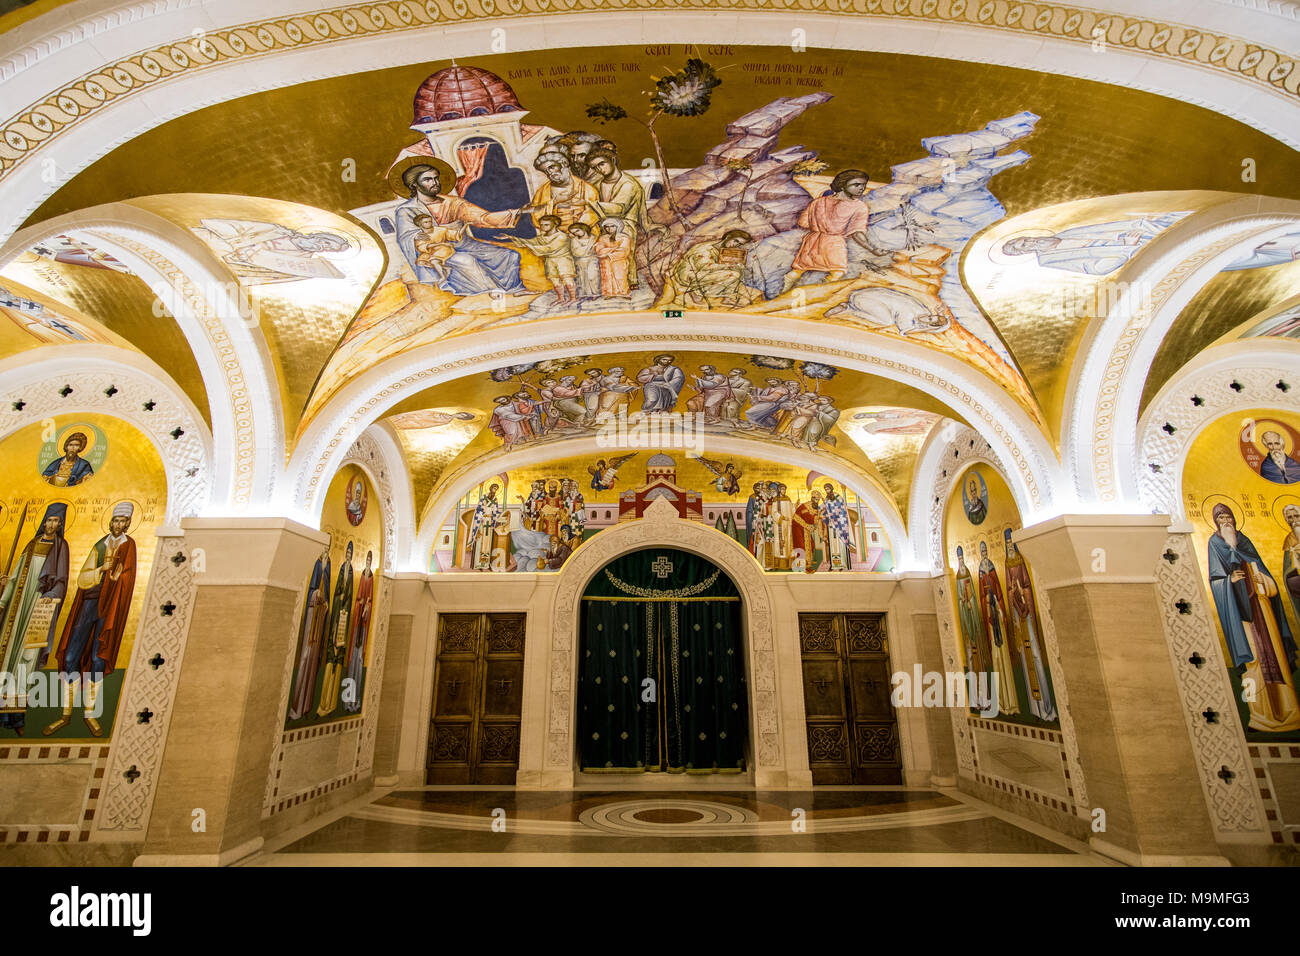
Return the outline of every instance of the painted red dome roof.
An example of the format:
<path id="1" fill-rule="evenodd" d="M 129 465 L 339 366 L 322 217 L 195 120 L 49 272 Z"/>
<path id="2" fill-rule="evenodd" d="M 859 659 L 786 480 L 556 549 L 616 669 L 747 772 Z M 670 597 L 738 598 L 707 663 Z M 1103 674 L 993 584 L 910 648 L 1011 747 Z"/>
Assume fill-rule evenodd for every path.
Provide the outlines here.
<path id="1" fill-rule="evenodd" d="M 481 68 L 454 65 L 434 73 L 425 80 L 415 95 L 413 125 L 477 116 L 482 116 L 523 110 L 513 89 L 497 75 Z"/>

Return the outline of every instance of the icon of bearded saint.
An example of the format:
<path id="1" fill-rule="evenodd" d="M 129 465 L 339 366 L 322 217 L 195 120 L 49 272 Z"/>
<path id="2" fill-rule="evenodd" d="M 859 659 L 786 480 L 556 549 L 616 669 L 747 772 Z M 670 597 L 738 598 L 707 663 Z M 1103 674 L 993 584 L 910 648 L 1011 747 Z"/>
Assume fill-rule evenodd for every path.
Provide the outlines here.
<path id="1" fill-rule="evenodd" d="M 345 501 L 347 518 L 352 526 L 359 526 L 365 515 L 368 498 L 363 480 L 357 479 L 354 483 L 350 483 L 345 492 Z"/>

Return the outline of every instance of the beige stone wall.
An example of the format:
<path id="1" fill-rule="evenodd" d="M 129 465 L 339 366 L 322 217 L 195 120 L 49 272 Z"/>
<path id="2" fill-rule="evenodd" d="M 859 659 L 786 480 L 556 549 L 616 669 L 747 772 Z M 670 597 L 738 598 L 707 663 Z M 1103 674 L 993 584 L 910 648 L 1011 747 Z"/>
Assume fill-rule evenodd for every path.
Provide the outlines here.
<path id="1" fill-rule="evenodd" d="M 527 613 L 521 753 L 518 786 L 533 789 L 568 789 L 579 777 L 571 734 L 557 732 L 573 724 L 577 643 L 577 604 L 588 577 L 619 553 L 656 545 L 695 548 L 692 532 L 719 549 L 708 553 L 736 580 L 746 604 L 748 676 L 752 695 L 771 692 L 771 708 L 751 707 L 749 780 L 760 787 L 810 787 L 797 615 L 815 611 L 878 611 L 886 614 L 892 670 L 941 669 L 934 606 L 928 575 L 850 573 L 819 575 L 763 574 L 744 550 L 716 530 L 674 519 L 658 527 L 650 519 L 603 531 L 556 574 L 451 573 L 401 576 L 390 627 L 395 654 L 404 654 L 404 672 L 393 670 L 385 684 L 375 774 L 403 785 L 423 785 L 439 614 L 496 610 Z M 955 768 L 947 710 L 920 707 L 898 709 L 905 783 L 920 786 L 951 783 Z M 754 664 L 764 652 L 770 654 L 771 687 L 766 687 Z M 755 632 L 770 635 L 770 649 L 756 646 Z M 761 741 L 769 740 L 769 753 L 757 752 Z M 744 561 L 752 565 L 752 574 L 744 574 Z"/>

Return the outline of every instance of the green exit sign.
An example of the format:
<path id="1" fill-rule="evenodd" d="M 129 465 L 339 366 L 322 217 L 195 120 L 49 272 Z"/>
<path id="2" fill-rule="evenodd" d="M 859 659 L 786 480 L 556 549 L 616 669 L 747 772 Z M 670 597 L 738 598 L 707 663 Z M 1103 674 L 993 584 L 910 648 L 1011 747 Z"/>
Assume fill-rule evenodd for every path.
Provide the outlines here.
<path id="1" fill-rule="evenodd" d="M 683 318 L 683 310 L 664 310 L 663 314 L 665 318 Z"/>

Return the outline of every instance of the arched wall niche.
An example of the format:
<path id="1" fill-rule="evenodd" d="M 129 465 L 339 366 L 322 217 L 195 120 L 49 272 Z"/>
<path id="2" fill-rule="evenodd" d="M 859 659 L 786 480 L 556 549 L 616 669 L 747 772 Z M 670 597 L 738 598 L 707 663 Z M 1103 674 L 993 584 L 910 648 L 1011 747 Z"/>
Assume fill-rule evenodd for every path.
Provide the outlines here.
<path id="1" fill-rule="evenodd" d="M 1082 339 L 1068 387 L 1062 433 L 1063 469 L 1071 477 L 1079 511 L 1132 512 L 1141 510 L 1138 424 L 1142 394 L 1150 367 L 1162 341 L 1175 330 L 1179 315 L 1202 287 L 1247 250 L 1295 230 L 1300 220 L 1300 203 L 1276 199 L 1245 197 L 1193 217 L 1154 240 L 1131 272 L 1126 270 L 1117 276 L 1124 290 L 1102 319 L 1094 321 Z"/>
<path id="2" fill-rule="evenodd" d="M 163 371 L 145 357 L 131 350 L 104 345 L 65 345 L 37 349 L 0 361 L 0 376 L 6 384 L 0 395 L 0 439 L 33 423 L 77 413 L 99 413 L 117 417 L 148 437 L 163 464 L 167 484 L 166 525 L 176 525 L 181 518 L 200 514 L 207 508 L 213 485 L 214 454 L 212 437 L 196 408 Z"/>
<path id="3" fill-rule="evenodd" d="M 92 245 L 118 258 L 154 293 L 179 325 L 198 365 L 208 398 L 217 473 L 212 478 L 212 506 L 219 509 L 265 513 L 283 468 L 284 430 L 278 379 L 262 329 L 243 321 L 235 290 L 239 284 L 201 241 L 163 218 L 128 204 L 112 203 L 31 226 L 12 236 L 0 252 L 0 267 L 43 238 L 62 233 L 87 236 Z"/>
<path id="4" fill-rule="evenodd" d="M 756 561 L 740 544 L 711 528 L 679 519 L 675 508 L 661 498 L 648 507 L 645 518 L 608 529 L 581 547 L 560 571 L 550 615 L 548 654 L 546 714 L 534 716 L 533 726 L 522 732 L 545 735 L 541 768 L 520 767 L 521 774 L 535 770 L 547 775 L 573 773 L 577 766 L 576 727 L 576 685 L 581 596 L 594 576 L 612 561 L 624 554 L 658 546 L 685 550 L 710 560 L 732 579 L 742 596 L 747 677 L 750 699 L 750 738 L 753 757 L 753 782 L 759 787 L 811 782 L 802 725 L 803 699 L 800 674 L 779 665 L 773 622 L 773 593 Z M 798 714 L 796 726 L 790 727 L 790 714 Z"/>
<path id="5" fill-rule="evenodd" d="M 716 350 L 751 351 L 812 359 L 897 381 L 920 390 L 957 411 L 987 438 L 992 456 L 1001 462 L 1025 514 L 1052 514 L 1059 464 L 1048 440 L 1029 414 L 990 380 L 955 358 L 909 342 L 836 330 L 838 346 L 826 345 L 826 326 L 802 320 L 692 312 L 688 318 L 691 332 L 683 332 L 681 320 L 665 318 L 661 313 L 601 313 L 599 319 L 557 319 L 512 330 L 511 347 L 487 353 L 468 336 L 417 349 L 384 362 L 351 381 L 330 399 L 302 434 L 290 464 L 282 506 L 292 514 L 312 513 L 325 475 L 332 474 L 339 456 L 355 435 L 407 397 L 439 383 L 467 375 L 482 374 L 525 357 L 531 361 L 571 354 L 575 340 L 591 355 L 634 349 L 662 350 L 699 348 L 703 343 Z M 737 332 L 739 317 L 747 334 Z"/>

